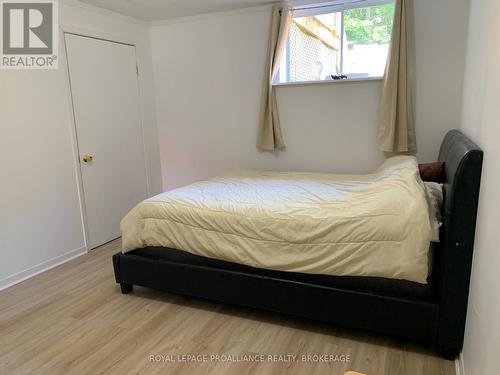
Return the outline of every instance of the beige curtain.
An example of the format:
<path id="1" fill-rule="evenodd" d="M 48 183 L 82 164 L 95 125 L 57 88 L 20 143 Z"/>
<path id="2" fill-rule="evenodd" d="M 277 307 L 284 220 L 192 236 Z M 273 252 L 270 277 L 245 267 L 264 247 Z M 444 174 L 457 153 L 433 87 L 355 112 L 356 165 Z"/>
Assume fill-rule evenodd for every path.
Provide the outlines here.
<path id="1" fill-rule="evenodd" d="M 378 142 L 380 150 L 390 152 L 403 152 L 416 150 L 416 144 L 414 127 L 411 77 L 411 27 L 411 0 L 396 0 L 393 28 L 388 57 L 383 83 L 383 87 L 379 121 Z"/>
<path id="2" fill-rule="evenodd" d="M 278 71 L 285 47 L 290 27 L 292 16 L 290 8 L 274 6 L 272 10 L 271 26 L 269 39 L 267 61 L 265 69 L 265 75 L 262 95 L 262 99 L 257 142 L 257 148 L 262 151 L 268 150 L 271 151 L 283 148 L 285 146 L 282 135 L 280 125 L 275 92 L 272 83 Z"/>

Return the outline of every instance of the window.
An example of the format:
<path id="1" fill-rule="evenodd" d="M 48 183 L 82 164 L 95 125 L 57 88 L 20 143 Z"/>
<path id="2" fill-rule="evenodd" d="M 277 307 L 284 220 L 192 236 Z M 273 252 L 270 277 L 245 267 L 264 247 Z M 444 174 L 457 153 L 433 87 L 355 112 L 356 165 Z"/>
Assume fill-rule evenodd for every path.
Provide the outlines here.
<path id="1" fill-rule="evenodd" d="M 281 64 L 279 74 L 276 79 L 279 83 L 341 79 L 358 79 L 383 76 L 388 53 L 388 49 L 391 35 L 394 10 L 393 0 L 344 0 L 324 5 L 295 9 L 287 43 Z"/>

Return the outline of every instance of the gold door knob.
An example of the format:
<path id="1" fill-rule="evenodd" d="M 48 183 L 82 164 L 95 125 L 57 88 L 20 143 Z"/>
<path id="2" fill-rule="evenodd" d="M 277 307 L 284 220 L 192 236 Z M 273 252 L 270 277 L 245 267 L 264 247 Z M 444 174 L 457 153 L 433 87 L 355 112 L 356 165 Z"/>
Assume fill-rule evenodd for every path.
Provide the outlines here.
<path id="1" fill-rule="evenodd" d="M 93 160 L 93 156 L 88 154 L 84 154 L 86 155 L 83 155 L 82 160 L 86 163 L 88 163 L 92 161 Z"/>

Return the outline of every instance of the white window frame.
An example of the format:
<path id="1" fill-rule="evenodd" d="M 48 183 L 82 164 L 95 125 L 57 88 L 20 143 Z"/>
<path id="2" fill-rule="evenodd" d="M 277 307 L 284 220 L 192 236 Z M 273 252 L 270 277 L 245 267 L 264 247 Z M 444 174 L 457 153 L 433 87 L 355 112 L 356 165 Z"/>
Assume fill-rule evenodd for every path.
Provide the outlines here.
<path id="1" fill-rule="evenodd" d="M 336 0 L 331 1 L 294 7 L 293 9 L 293 18 L 319 15 L 346 11 L 347 10 L 370 7 L 384 5 L 394 3 L 395 0 Z M 382 76 L 378 77 L 354 78 L 350 78 L 342 80 L 326 80 L 304 81 L 296 81 L 290 82 L 288 79 L 290 73 L 286 72 L 287 81 L 283 82 L 276 81 L 273 85 L 279 86 L 284 85 L 310 84 L 317 83 L 333 83 L 349 81 L 370 81 L 382 79 Z M 341 48 L 340 69 L 343 73 L 344 55 L 344 38 L 341 36 Z M 344 35 L 344 15 L 342 12 L 341 21 L 341 26 L 340 35 Z M 289 53 L 289 41 L 287 40 L 285 55 Z M 287 65 L 287 70 L 290 68 L 288 63 Z"/>
<path id="2" fill-rule="evenodd" d="M 324 2 L 317 4 L 311 4 L 302 6 L 298 6 L 293 8 L 293 17 L 301 17 L 318 15 L 331 13 L 338 12 L 346 10 L 369 7 L 383 5 L 387 4 L 394 3 L 394 0 L 338 0 L 336 1 L 332 1 Z"/>

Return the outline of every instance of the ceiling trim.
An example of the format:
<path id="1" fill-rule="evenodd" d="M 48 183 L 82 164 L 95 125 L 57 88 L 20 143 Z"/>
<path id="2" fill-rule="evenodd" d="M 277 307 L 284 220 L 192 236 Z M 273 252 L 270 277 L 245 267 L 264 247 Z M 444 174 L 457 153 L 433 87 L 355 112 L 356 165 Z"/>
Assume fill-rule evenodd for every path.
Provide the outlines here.
<path id="1" fill-rule="evenodd" d="M 235 9 L 223 11 L 207 13 L 168 19 L 155 21 L 150 21 L 149 24 L 154 27 L 155 26 L 162 26 L 180 23 L 189 22 L 193 22 L 206 19 L 216 18 L 234 15 L 248 13 L 255 13 L 259 12 L 270 11 L 274 4 L 265 4 L 267 5 L 262 5 L 250 7 Z"/>
<path id="2" fill-rule="evenodd" d="M 108 9 L 104 8 L 98 7 L 94 5 L 86 3 L 76 0 L 58 0 L 59 4 L 73 7 L 82 9 L 87 11 L 104 15 L 112 17 L 117 19 L 147 26 L 149 23 L 149 21 L 134 17 Z"/>

